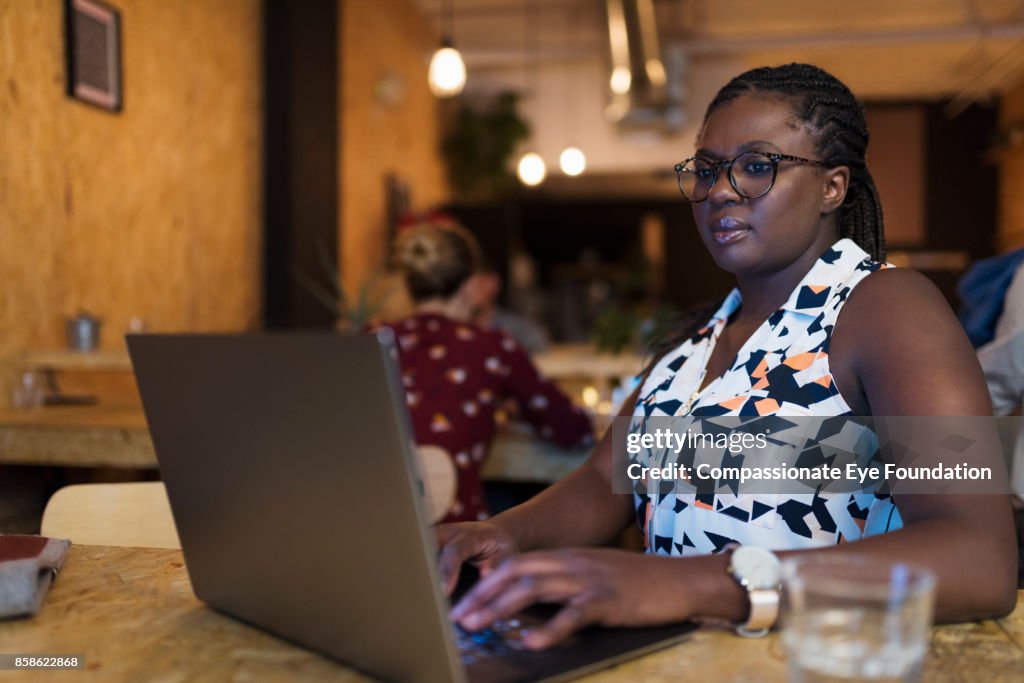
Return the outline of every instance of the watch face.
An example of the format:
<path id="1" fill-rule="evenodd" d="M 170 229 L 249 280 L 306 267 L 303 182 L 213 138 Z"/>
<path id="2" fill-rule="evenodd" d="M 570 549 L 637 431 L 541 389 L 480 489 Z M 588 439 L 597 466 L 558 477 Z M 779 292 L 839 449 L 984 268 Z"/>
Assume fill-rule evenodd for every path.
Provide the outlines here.
<path id="1" fill-rule="evenodd" d="M 742 546 L 733 551 L 731 559 L 732 572 L 743 584 L 752 589 L 767 589 L 777 587 L 781 579 L 780 562 L 774 554 L 762 548 L 750 546 Z"/>

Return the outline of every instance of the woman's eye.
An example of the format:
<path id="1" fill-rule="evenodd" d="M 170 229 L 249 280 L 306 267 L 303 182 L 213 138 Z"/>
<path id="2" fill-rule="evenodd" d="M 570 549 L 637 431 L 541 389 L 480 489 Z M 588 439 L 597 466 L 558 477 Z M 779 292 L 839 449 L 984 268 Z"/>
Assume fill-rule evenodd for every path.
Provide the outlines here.
<path id="1" fill-rule="evenodd" d="M 714 176 L 714 171 L 709 168 L 699 168 L 694 170 L 694 174 L 698 180 L 703 181 L 711 181 Z"/>
<path id="2" fill-rule="evenodd" d="M 748 162 L 744 168 L 745 172 L 751 175 L 761 175 L 770 174 L 772 169 L 772 164 L 769 162 Z"/>

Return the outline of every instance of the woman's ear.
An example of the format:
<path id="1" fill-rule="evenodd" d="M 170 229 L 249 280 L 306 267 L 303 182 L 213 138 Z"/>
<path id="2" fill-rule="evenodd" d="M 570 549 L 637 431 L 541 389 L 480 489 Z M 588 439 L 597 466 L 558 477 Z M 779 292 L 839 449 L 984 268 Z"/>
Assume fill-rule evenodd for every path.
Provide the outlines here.
<path id="1" fill-rule="evenodd" d="M 829 214 L 837 210 L 843 202 L 849 188 L 850 172 L 848 166 L 838 166 L 826 170 L 824 174 L 825 183 L 823 195 L 822 214 Z"/>

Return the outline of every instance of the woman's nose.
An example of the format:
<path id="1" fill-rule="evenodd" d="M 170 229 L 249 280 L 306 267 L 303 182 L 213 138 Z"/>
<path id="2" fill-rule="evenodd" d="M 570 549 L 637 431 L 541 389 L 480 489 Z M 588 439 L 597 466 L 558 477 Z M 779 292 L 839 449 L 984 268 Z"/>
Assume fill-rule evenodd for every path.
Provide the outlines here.
<path id="1" fill-rule="evenodd" d="M 717 205 L 740 201 L 742 198 L 735 189 L 729 179 L 730 167 L 721 167 L 717 173 L 713 184 L 709 191 L 708 198 L 710 202 Z"/>

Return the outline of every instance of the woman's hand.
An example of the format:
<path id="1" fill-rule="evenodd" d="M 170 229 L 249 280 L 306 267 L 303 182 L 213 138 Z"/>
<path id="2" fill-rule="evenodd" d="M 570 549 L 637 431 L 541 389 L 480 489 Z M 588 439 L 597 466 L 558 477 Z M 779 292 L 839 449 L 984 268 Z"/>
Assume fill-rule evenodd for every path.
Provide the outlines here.
<path id="1" fill-rule="evenodd" d="M 687 595 L 684 572 L 687 562 L 676 558 L 654 557 L 620 550 L 600 549 L 574 549 L 525 553 L 510 557 L 478 582 L 450 612 L 451 619 L 470 631 L 476 631 L 486 627 L 496 620 L 506 618 L 534 603 L 562 603 L 562 608 L 547 623 L 530 631 L 522 641 L 530 649 L 541 649 L 556 643 L 580 628 L 593 624 L 608 626 L 634 626 L 658 624 L 684 620 L 693 614 Z"/>
<path id="2" fill-rule="evenodd" d="M 457 583 L 461 567 L 466 562 L 470 562 L 480 570 L 484 577 L 506 558 L 519 552 L 519 547 L 513 535 L 503 527 L 493 522 L 468 522 L 466 523 L 442 524 L 435 527 L 436 538 L 439 550 L 439 568 L 446 595 L 451 595 Z"/>

